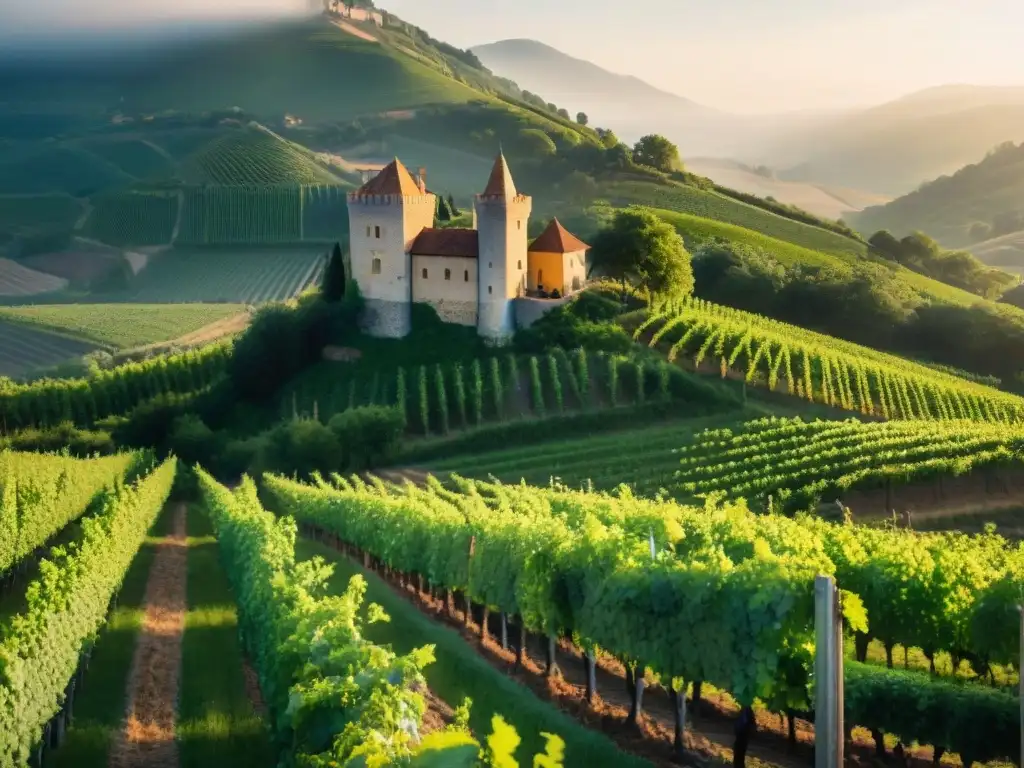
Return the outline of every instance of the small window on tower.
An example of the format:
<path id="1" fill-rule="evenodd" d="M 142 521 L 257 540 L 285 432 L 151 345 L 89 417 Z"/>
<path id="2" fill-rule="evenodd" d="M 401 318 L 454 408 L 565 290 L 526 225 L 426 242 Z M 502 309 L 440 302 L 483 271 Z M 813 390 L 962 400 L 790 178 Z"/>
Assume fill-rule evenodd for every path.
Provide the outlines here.
<path id="1" fill-rule="evenodd" d="M 488 263 L 488 267 L 489 269 L 493 268 L 493 263 L 491 262 Z"/>
<path id="2" fill-rule="evenodd" d="M 517 269 L 522 269 L 522 262 L 523 261 L 519 260 L 517 262 Z"/>
<path id="3" fill-rule="evenodd" d="M 371 226 L 367 224 L 366 230 L 366 234 L 367 238 L 371 238 Z"/>
<path id="4" fill-rule="evenodd" d="M 451 278 L 451 270 L 446 268 L 444 271 L 444 279 L 446 280 L 450 280 Z"/>
<path id="5" fill-rule="evenodd" d="M 491 294 L 493 293 L 493 289 L 492 286 L 488 286 L 488 293 Z"/>
<path id="6" fill-rule="evenodd" d="M 520 230 L 521 230 L 522 221 L 521 220 L 517 220 L 517 229 Z"/>
<path id="7" fill-rule="evenodd" d="M 380 240 L 381 234 L 381 230 L 380 226 L 375 226 L 374 229 L 375 238 Z"/>
<path id="8" fill-rule="evenodd" d="M 428 277 L 428 269 L 423 267 L 422 272 L 422 277 L 425 279 L 429 278 Z"/>
<path id="9" fill-rule="evenodd" d="M 381 274 L 381 258 L 373 258 L 371 266 L 371 273 L 376 275 Z"/>
<path id="10" fill-rule="evenodd" d="M 467 270 L 465 270 L 464 275 L 464 281 L 467 282 L 469 281 L 469 271 Z"/>

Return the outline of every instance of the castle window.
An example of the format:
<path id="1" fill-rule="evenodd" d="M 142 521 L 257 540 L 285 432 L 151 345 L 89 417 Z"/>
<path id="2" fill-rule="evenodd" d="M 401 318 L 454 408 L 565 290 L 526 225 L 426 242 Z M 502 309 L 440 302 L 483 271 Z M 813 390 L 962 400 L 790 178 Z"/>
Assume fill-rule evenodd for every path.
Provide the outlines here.
<path id="1" fill-rule="evenodd" d="M 376 226 L 374 227 L 375 237 L 376 239 L 380 239 L 381 235 L 381 230 L 380 226 Z"/>
<path id="2" fill-rule="evenodd" d="M 520 230 L 521 230 L 522 221 L 521 220 L 517 220 L 517 229 Z"/>
<path id="3" fill-rule="evenodd" d="M 493 268 L 493 263 L 491 262 L 488 263 L 488 267 L 489 269 Z"/>
<path id="4" fill-rule="evenodd" d="M 542 288 L 543 278 L 543 270 L 541 269 L 542 270 L 538 270 L 537 280 L 539 289 L 541 286 Z"/>
<path id="5" fill-rule="evenodd" d="M 517 269 L 522 269 L 522 262 L 523 261 L 519 260 L 517 262 Z"/>
<path id="6" fill-rule="evenodd" d="M 425 279 L 429 278 L 428 277 L 428 269 L 423 267 L 422 272 L 422 277 Z"/>
<path id="7" fill-rule="evenodd" d="M 451 278 L 451 270 L 446 268 L 444 271 L 444 279 L 446 280 L 450 280 Z"/>
<path id="8" fill-rule="evenodd" d="M 492 286 L 488 286 L 488 293 L 491 294 L 493 293 L 493 289 Z"/>
<path id="9" fill-rule="evenodd" d="M 467 282 L 469 281 L 469 271 L 467 270 L 465 270 L 464 275 L 464 281 Z"/>
<path id="10" fill-rule="evenodd" d="M 371 266 L 371 273 L 376 275 L 381 274 L 381 268 L 382 266 L 380 258 L 373 258 Z"/>
<path id="11" fill-rule="evenodd" d="M 366 234 L 367 238 L 371 238 L 371 226 L 367 224 L 366 230 Z"/>

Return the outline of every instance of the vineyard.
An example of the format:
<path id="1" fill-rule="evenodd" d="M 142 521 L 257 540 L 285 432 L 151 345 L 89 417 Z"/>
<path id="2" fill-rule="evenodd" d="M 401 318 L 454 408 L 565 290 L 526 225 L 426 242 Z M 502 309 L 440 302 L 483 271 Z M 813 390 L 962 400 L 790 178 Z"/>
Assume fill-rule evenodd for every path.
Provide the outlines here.
<path id="1" fill-rule="evenodd" d="M 758 506 L 790 511 L 806 510 L 821 502 L 832 502 L 851 489 L 864 490 L 950 477 L 988 468 L 1024 468 L 1024 426 L 964 421 L 899 421 L 868 423 L 853 419 L 833 422 L 770 418 L 749 422 L 737 428 L 707 429 L 674 452 L 680 464 L 672 487 L 687 496 L 722 494 L 735 499 L 744 498 Z"/>
<path id="2" fill-rule="evenodd" d="M 543 356 L 520 356 L 512 353 L 464 362 L 364 372 L 357 367 L 345 366 L 343 371 L 333 372 L 327 382 L 315 381 L 305 387 L 300 383 L 281 392 L 279 405 L 282 418 L 314 415 L 323 420 L 353 407 L 369 405 L 399 405 L 411 435 L 443 435 L 488 424 L 629 406 L 681 404 L 692 411 L 713 404 L 736 406 L 738 402 L 674 366 L 655 360 L 638 361 L 622 356 L 557 349 Z"/>
<path id="3" fill-rule="evenodd" d="M 86 142 L 83 146 L 89 151 L 121 169 L 125 173 L 139 180 L 160 179 L 172 176 L 176 169 L 172 160 L 152 144 L 145 140 L 117 138 Z"/>
<path id="4" fill-rule="evenodd" d="M 265 186 L 339 183 L 339 178 L 318 164 L 311 152 L 288 141 L 261 126 L 252 126 L 245 129 L 231 131 L 209 143 L 186 161 L 188 179 L 197 183 L 228 186 Z"/>
<path id="5" fill-rule="evenodd" d="M 322 269 L 324 253 L 308 247 L 304 249 L 176 249 L 151 257 L 149 264 L 132 282 L 128 293 L 123 299 L 139 304 L 188 303 L 212 302 L 255 305 L 271 301 L 285 300 L 295 296 L 318 279 Z"/>
<path id="6" fill-rule="evenodd" d="M 306 526 L 337 537 L 352 553 L 376 560 L 404 584 L 423 579 L 434 592 L 463 595 L 482 609 L 481 627 L 487 632 L 489 613 L 500 614 L 516 631 L 572 640 L 584 650 L 612 654 L 640 677 L 648 669 L 678 698 L 689 686 L 707 683 L 730 693 L 742 707 L 758 700 L 777 713 L 809 710 L 815 574 L 831 574 L 843 589 L 846 618 L 857 635 L 858 653 L 871 639 L 923 649 L 927 655 L 946 650 L 982 670 L 989 663 L 1016 663 L 1021 554 L 997 537 L 901 532 L 751 513 L 731 505 L 696 508 L 632 497 L 458 480 L 450 490 L 431 480 L 422 488 L 339 478 L 309 486 L 268 475 L 264 480 L 269 505 Z M 981 684 L 957 685 L 928 676 L 851 662 L 846 667 L 846 722 L 873 730 L 883 752 L 885 734 L 960 754 L 964 765 L 1018 754 L 1017 697 Z M 679 717 L 677 734 L 687 727 Z M 595 653 L 584 654 L 592 667 Z"/>
<path id="7" fill-rule="evenodd" d="M 180 395 L 200 391 L 224 375 L 231 348 L 229 343 L 219 343 L 172 355 L 155 357 L 141 362 L 133 362 L 100 371 L 88 379 L 43 380 L 29 384 L 0 387 L 0 429 L 10 432 L 25 428 L 55 426 L 63 422 L 71 422 L 79 426 L 89 426 L 105 416 L 124 414 L 142 402 L 163 394 Z"/>
<path id="8" fill-rule="evenodd" d="M 96 513 L 83 522 L 72 546 L 52 548 L 33 581 L 23 588 L 28 598 L 18 612 L 3 623 L 0 655 L 4 660 L 0 677 L 0 766 L 39 765 L 46 742 L 57 742 L 69 722 L 76 686 L 88 664 L 96 632 L 103 626 L 122 581 L 170 491 L 176 468 L 173 458 L 132 485 L 108 491 L 96 504 Z M 55 485 L 57 495 L 66 493 L 72 511 L 86 495 L 84 481 L 72 481 L 65 476 Z M 47 514 L 40 520 L 57 524 L 56 516 L 64 503 L 46 499 L 39 511 Z M 19 495 L 9 485 L 5 486 L 4 517 L 10 515 L 12 495 Z M 33 467 L 21 467 L 31 479 Z M 89 475 L 103 472 L 89 469 Z M 39 531 L 25 531 L 34 536 Z"/>
<path id="9" fill-rule="evenodd" d="M 71 229 L 81 212 L 81 204 L 71 196 L 62 194 L 36 195 L 12 196 L 0 195 L 0 231 L 11 228 L 41 229 L 58 228 Z"/>
<path id="10" fill-rule="evenodd" d="M 246 311 L 245 305 L 236 304 L 56 304 L 0 308 L 0 320 L 28 326 L 97 344 L 112 350 L 128 349 L 184 336 L 213 323 Z"/>
<path id="11" fill-rule="evenodd" d="M 60 291 L 67 287 L 68 282 L 61 278 L 45 273 L 30 269 L 16 262 L 6 259 L 0 258 L 0 296 L 6 297 L 29 296 Z"/>
<path id="12" fill-rule="evenodd" d="M 0 376 L 18 377 L 35 370 L 44 369 L 86 354 L 96 349 L 95 345 L 82 341 L 66 338 L 17 324 L 0 321 Z"/>
<path id="13" fill-rule="evenodd" d="M 864 255 L 865 245 L 837 233 L 787 218 L 714 192 L 674 183 L 661 185 L 636 181 L 616 181 L 602 188 L 602 196 L 614 205 L 640 205 L 720 221 L 747 229 L 815 251 L 840 255 Z"/>
<path id="14" fill-rule="evenodd" d="M 179 197 L 177 192 L 125 192 L 93 198 L 93 209 L 85 223 L 84 232 L 89 237 L 114 246 L 145 246 L 170 244 L 178 214 Z"/>
<path id="15" fill-rule="evenodd" d="M 670 361 L 682 357 L 700 366 L 718 368 L 723 378 L 731 374 L 753 384 L 831 406 L 889 419 L 924 419 L 1010 422 L 1024 419 L 1024 399 L 894 356 L 757 315 L 695 299 L 688 299 L 653 310 L 634 332 L 637 339 L 646 338 L 650 346 L 665 350 Z"/>

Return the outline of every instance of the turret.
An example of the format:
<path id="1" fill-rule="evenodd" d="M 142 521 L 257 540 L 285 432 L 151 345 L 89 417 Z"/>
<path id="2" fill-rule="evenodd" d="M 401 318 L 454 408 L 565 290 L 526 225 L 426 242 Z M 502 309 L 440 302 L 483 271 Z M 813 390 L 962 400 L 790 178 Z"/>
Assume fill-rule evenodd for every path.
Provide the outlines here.
<path id="1" fill-rule="evenodd" d="M 425 191 L 425 184 L 418 183 L 400 161 L 396 158 L 377 175 L 348 196 L 348 208 L 350 223 L 350 261 L 352 276 L 357 282 L 365 303 L 362 320 L 363 330 L 370 335 L 388 337 L 404 337 L 411 330 L 412 279 L 410 249 L 413 242 L 423 229 L 432 226 L 436 207 L 436 197 Z"/>
<path id="2" fill-rule="evenodd" d="M 525 294 L 527 267 L 527 234 L 532 205 L 532 198 L 518 193 L 503 153 L 499 153 L 491 172 L 486 188 L 474 201 L 474 215 L 479 244 L 478 294 L 479 298 L 478 331 L 482 337 L 498 343 L 508 340 L 514 332 L 515 325 L 512 300 Z"/>

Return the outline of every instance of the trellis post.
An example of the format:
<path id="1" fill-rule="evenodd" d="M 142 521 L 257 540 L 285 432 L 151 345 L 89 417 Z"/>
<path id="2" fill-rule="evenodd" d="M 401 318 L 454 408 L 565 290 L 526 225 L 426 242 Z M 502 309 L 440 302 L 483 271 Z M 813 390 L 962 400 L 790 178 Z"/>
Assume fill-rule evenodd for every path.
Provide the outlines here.
<path id="1" fill-rule="evenodd" d="M 844 757 L 842 626 L 841 603 L 834 579 L 828 576 L 817 576 L 815 580 L 815 620 L 816 642 L 815 671 L 815 768 L 843 768 Z"/>

